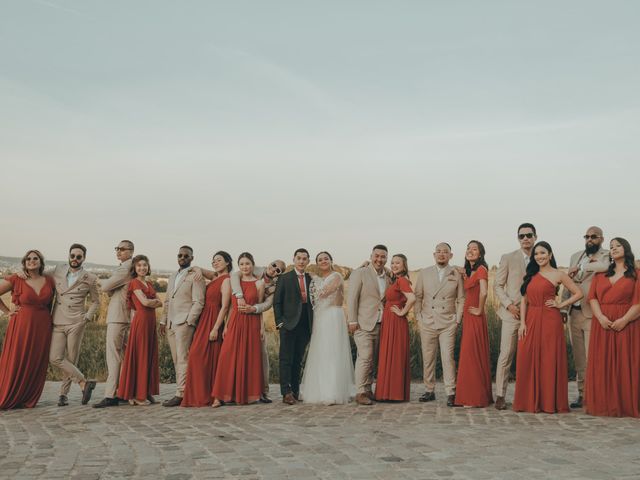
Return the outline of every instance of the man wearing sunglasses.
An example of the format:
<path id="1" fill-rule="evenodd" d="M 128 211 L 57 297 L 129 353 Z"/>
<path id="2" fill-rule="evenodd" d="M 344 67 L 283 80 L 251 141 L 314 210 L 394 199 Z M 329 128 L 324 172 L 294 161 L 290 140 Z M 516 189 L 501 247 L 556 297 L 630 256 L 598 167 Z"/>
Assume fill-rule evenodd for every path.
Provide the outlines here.
<path id="1" fill-rule="evenodd" d="M 496 368 L 496 397 L 495 408 L 504 411 L 507 407 L 505 398 L 512 362 L 517 348 L 518 330 L 520 323 L 520 304 L 522 297 L 520 291 L 526 271 L 537 237 L 535 226 L 530 223 L 523 223 L 518 227 L 517 236 L 520 246 L 518 250 L 505 254 L 501 258 L 496 274 L 494 286 L 495 293 L 500 303 L 497 313 L 502 322 L 500 352 Z"/>
<path id="2" fill-rule="evenodd" d="M 188 353 L 199 318 L 205 304 L 205 283 L 202 277 L 196 279 L 196 271 L 191 265 L 194 258 L 192 248 L 187 245 L 180 247 L 177 256 L 179 270 L 170 276 L 166 293 L 163 313 L 160 323 L 159 332 L 161 336 L 167 335 L 176 374 L 176 393 L 174 397 L 163 402 L 162 406 L 169 407 L 179 406 L 182 401 L 186 379 L 188 362 Z"/>
<path id="3" fill-rule="evenodd" d="M 118 405 L 119 401 L 116 397 L 116 393 L 119 381 L 121 363 L 124 356 L 126 338 L 129 330 L 131 318 L 127 302 L 127 293 L 130 280 L 131 259 L 134 251 L 134 243 L 128 240 L 123 240 L 115 247 L 116 257 L 121 263 L 108 279 L 101 280 L 100 285 L 102 291 L 108 294 L 110 298 L 107 313 L 106 356 L 108 375 L 105 387 L 105 396 L 103 400 L 93 405 L 94 408 L 104 408 Z"/>
<path id="4" fill-rule="evenodd" d="M 571 408 L 582 408 L 583 404 L 584 380 L 586 367 L 591 326 L 593 314 L 587 299 L 592 279 L 595 273 L 607 271 L 609 264 L 609 251 L 602 248 L 604 239 L 602 229 L 596 226 L 591 226 L 584 235 L 585 245 L 584 250 L 578 251 L 571 256 L 568 274 L 580 288 L 584 295 L 584 299 L 570 306 L 567 312 L 563 312 L 568 321 L 570 339 L 572 346 L 579 397 L 570 405 Z M 567 289 L 563 289 L 562 299 L 566 300 L 571 294 Z"/>

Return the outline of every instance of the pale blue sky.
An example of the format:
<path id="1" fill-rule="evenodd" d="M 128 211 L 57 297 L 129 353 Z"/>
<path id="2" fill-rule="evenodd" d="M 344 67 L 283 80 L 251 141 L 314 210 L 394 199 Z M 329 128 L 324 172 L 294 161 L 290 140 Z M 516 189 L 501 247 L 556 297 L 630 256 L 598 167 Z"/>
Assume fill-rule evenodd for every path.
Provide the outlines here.
<path id="1" fill-rule="evenodd" d="M 379 242 L 408 255 L 411 269 L 431 264 L 434 243 L 450 241 L 459 264 L 468 239 L 483 240 L 490 263 L 497 263 L 500 254 L 516 249 L 515 229 L 523 220 L 536 223 L 540 238 L 551 242 L 562 265 L 583 244 L 582 235 L 591 223 L 604 227 L 606 237 L 625 236 L 640 250 L 639 198 L 640 108 L 640 3 L 632 1 L 395 1 L 277 2 L 4 0 L 0 16 L 0 148 L 5 206 L 1 254 L 18 256 L 36 246 L 49 258 L 64 259 L 69 244 L 77 240 L 88 246 L 90 261 L 114 263 L 113 245 L 127 237 L 159 267 L 173 268 L 177 247 L 185 242 L 194 246 L 198 264 L 206 264 L 214 250 L 252 251 L 260 265 L 278 257 L 289 261 L 296 246 L 332 252 L 337 263 L 355 266 Z"/>

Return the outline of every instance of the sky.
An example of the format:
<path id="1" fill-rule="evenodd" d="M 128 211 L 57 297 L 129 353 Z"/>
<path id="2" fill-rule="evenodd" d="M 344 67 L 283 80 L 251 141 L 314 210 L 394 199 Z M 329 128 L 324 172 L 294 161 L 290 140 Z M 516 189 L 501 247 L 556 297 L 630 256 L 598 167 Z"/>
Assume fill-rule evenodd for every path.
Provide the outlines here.
<path id="1" fill-rule="evenodd" d="M 583 235 L 590 224 L 603 227 L 606 239 L 623 235 L 640 252 L 639 191 L 640 167 L 640 1 L 322 1 L 188 1 L 2 0 L 0 22 L 0 187 L 4 202 L 0 255 L 22 256 L 28 248 L 39 248 L 48 259 L 64 259 L 73 241 L 87 245 L 89 262 L 116 264 L 113 246 L 127 238 L 159 268 L 174 269 L 178 247 L 186 243 L 195 249 L 196 264 L 207 266 L 214 251 L 252 252 L 260 265 L 279 257 L 290 262 L 297 247 L 331 252 L 336 263 L 353 267 L 369 256 L 373 244 L 386 243 L 391 253 L 406 253 L 411 270 L 432 264 L 435 243 L 446 241 L 453 245 L 454 262 L 461 265 L 468 240 L 483 241 L 489 264 L 497 264 L 501 254 L 517 249 L 516 228 L 522 221 L 536 224 L 539 239 L 552 243 L 559 264 L 568 264 L 570 254 L 584 246 Z"/>

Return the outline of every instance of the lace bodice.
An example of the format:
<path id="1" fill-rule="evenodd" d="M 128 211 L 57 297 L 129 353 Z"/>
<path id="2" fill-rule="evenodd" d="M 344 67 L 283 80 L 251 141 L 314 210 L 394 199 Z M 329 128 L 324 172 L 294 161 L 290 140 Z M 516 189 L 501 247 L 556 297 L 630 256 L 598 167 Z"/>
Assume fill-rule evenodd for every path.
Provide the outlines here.
<path id="1" fill-rule="evenodd" d="M 315 311 L 316 309 L 332 306 L 342 306 L 344 298 L 344 283 L 341 275 L 337 272 L 333 272 L 324 278 L 317 276 L 313 276 L 310 286 L 310 294 L 312 305 Z"/>

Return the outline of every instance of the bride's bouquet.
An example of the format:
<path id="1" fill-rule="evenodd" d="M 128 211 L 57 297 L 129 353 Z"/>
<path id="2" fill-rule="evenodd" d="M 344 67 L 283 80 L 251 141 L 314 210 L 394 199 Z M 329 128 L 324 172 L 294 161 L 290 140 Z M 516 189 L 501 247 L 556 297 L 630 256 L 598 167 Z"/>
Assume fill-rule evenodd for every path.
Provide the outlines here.
<path id="1" fill-rule="evenodd" d="M 320 297 L 320 290 L 317 286 L 315 279 L 312 279 L 312 280 L 309 286 L 309 290 L 311 303 L 313 308 L 315 308 L 318 301 Z"/>

